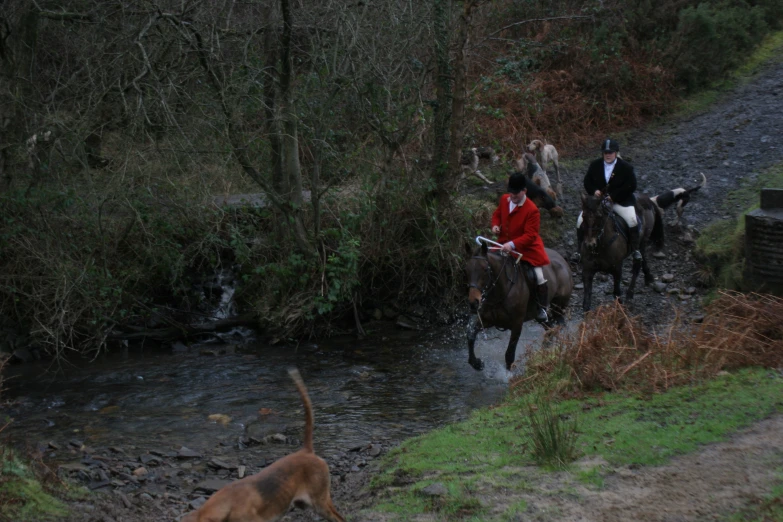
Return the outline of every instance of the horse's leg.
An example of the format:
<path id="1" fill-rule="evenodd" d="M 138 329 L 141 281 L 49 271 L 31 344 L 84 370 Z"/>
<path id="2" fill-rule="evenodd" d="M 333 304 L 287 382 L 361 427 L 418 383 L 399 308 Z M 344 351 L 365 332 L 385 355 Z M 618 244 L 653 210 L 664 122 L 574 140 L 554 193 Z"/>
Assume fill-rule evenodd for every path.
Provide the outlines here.
<path id="1" fill-rule="evenodd" d="M 591 297 L 593 284 L 593 280 L 595 273 L 591 270 L 587 270 L 583 268 L 583 272 L 582 276 L 584 288 L 583 289 L 583 311 L 586 312 L 590 310 L 591 306 Z"/>
<path id="2" fill-rule="evenodd" d="M 565 309 L 567 308 L 568 300 L 555 297 L 552 301 L 550 305 L 550 309 L 552 313 L 552 320 L 549 322 L 553 325 L 563 325 L 566 323 L 565 316 Z"/>
<path id="3" fill-rule="evenodd" d="M 521 334 L 522 329 L 522 325 L 520 322 L 520 326 L 516 326 L 511 329 L 511 335 L 505 355 L 506 366 L 507 370 L 511 370 L 511 367 L 515 360 L 515 356 L 517 344 Z"/>
<path id="4" fill-rule="evenodd" d="M 642 261 L 634 261 L 632 269 L 632 276 L 626 292 L 626 298 L 629 303 L 633 300 L 635 287 L 636 282 L 641 268 L 643 263 Z"/>
<path id="5" fill-rule="evenodd" d="M 483 370 L 484 365 L 481 359 L 475 357 L 474 348 L 476 337 L 481 325 L 480 321 L 478 319 L 478 315 L 474 315 L 470 320 L 467 327 L 467 335 L 469 354 L 469 363 L 475 370 L 479 371 Z"/>
<path id="6" fill-rule="evenodd" d="M 647 259 L 646 248 L 641 246 L 642 262 L 642 268 L 644 275 L 644 279 L 645 285 L 651 285 L 654 281 L 654 277 L 650 270 Z"/>
<path id="7" fill-rule="evenodd" d="M 613 278 L 613 294 L 614 298 L 622 302 L 621 295 L 621 286 L 623 266 L 621 261 L 615 268 L 612 274 Z"/>

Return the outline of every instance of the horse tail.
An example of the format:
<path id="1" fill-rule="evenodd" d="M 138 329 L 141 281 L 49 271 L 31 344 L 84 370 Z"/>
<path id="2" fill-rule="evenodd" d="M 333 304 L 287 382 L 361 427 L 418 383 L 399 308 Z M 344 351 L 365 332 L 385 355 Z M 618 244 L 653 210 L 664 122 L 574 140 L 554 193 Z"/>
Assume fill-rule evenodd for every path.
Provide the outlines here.
<path id="1" fill-rule="evenodd" d="M 657 250 L 661 250 L 664 245 L 664 226 L 662 214 L 662 211 L 653 204 L 654 221 L 653 228 L 650 237 L 650 239 Z"/>

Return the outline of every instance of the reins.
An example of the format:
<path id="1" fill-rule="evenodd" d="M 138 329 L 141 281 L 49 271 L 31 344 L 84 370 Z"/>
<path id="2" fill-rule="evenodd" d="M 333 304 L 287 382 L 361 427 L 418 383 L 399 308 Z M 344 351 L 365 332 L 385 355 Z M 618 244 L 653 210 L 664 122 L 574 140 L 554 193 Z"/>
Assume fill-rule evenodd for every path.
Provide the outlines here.
<path id="1" fill-rule="evenodd" d="M 488 301 L 489 296 L 495 288 L 502 274 L 507 273 L 507 267 L 510 257 L 507 255 L 502 255 L 503 260 L 503 264 L 498 272 L 497 276 L 493 276 L 493 271 L 488 256 L 473 255 L 471 259 L 479 259 L 487 262 L 486 269 L 490 283 L 483 289 L 474 283 L 469 283 L 469 288 L 475 288 L 481 292 L 481 300 L 479 304 L 478 311 L 480 311 L 485 302 L 492 306 L 499 304 L 507 299 L 509 293 L 518 279 L 519 272 L 517 269 L 518 263 L 512 263 L 513 277 L 506 276 L 509 283 L 510 283 L 505 295 L 492 302 Z"/>
<path id="2" fill-rule="evenodd" d="M 598 251 L 598 247 L 600 244 L 606 230 L 606 226 L 610 219 L 610 217 L 614 226 L 614 234 L 607 244 L 607 249 L 615 241 L 619 234 L 620 227 L 617 225 L 616 214 L 607 201 L 602 199 L 601 203 L 607 211 L 601 223 L 598 227 L 587 227 L 587 230 L 594 231 L 600 227 L 600 231 L 596 238 L 595 246 L 588 249 L 591 254 L 596 255 Z"/>

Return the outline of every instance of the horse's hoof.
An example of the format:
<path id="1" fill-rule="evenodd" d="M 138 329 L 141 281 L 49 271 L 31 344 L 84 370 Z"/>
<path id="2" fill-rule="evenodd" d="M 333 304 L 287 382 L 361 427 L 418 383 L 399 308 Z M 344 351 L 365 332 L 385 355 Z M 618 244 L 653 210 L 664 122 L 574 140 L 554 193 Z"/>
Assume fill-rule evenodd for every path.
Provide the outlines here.
<path id="1" fill-rule="evenodd" d="M 482 371 L 484 367 L 484 362 L 480 359 L 477 358 L 473 360 L 469 360 L 469 364 L 477 371 Z"/>

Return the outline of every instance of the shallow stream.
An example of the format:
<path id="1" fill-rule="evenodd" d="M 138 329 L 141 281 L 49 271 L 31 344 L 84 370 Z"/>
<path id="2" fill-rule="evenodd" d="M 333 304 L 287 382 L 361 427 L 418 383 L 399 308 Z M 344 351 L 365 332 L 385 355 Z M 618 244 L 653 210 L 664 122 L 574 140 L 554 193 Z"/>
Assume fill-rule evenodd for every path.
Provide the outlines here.
<path id="1" fill-rule="evenodd" d="M 202 452 L 218 444 L 229 445 L 249 434 L 258 437 L 278 433 L 300 439 L 303 422 L 301 401 L 285 369 L 294 366 L 300 368 L 316 411 L 316 449 L 325 455 L 379 439 L 399 440 L 466 417 L 472 409 L 497 402 L 506 394 L 509 375 L 502 363 L 508 334 L 491 331 L 477 341 L 477 354 L 488 364 L 482 373 L 469 367 L 463 326 L 429 332 L 391 330 L 360 341 L 350 339 L 293 346 L 266 346 L 258 344 L 194 346 L 182 354 L 162 353 L 136 348 L 119 355 L 105 356 L 93 362 L 57 368 L 34 365 L 11 367 L 5 397 L 11 405 L 0 412 L 15 419 L 5 433 L 16 441 L 59 446 L 82 443 L 90 447 L 115 447 L 168 451 L 184 446 Z M 537 325 L 527 323 L 517 353 L 523 353 L 525 344 L 538 342 L 543 332 Z M 215 413 L 227 416 L 209 420 Z"/>

